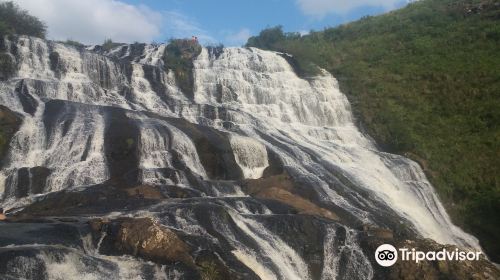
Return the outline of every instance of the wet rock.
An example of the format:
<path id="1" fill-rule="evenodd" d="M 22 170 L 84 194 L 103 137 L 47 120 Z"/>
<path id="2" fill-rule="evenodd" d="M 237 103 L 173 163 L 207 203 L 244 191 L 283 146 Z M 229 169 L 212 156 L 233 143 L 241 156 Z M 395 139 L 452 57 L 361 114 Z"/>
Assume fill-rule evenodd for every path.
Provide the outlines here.
<path id="1" fill-rule="evenodd" d="M 190 123 L 182 119 L 169 119 L 169 122 L 188 135 L 196 146 L 197 152 L 201 162 L 210 179 L 223 180 L 238 180 L 243 178 L 243 174 L 235 159 L 227 133 L 215 130 L 215 129 Z"/>
<path id="2" fill-rule="evenodd" d="M 133 185 L 138 183 L 138 166 L 139 158 L 138 154 L 139 130 L 136 124 L 133 120 L 128 118 L 125 111 L 117 109 L 111 109 L 107 111 L 107 120 L 105 132 L 105 150 L 106 158 L 109 164 L 110 174 L 111 178 L 124 185 Z"/>
<path id="3" fill-rule="evenodd" d="M 394 238 L 394 234 L 391 230 L 382 228 L 376 227 L 369 225 L 365 225 L 364 224 L 362 233 L 368 237 L 371 237 L 379 239 L 384 239 L 391 240 Z"/>
<path id="4" fill-rule="evenodd" d="M 62 73 L 66 71 L 60 57 L 59 53 L 55 51 L 54 51 L 49 54 L 49 56 L 50 66 L 51 70 L 55 73 L 56 77 L 60 78 Z"/>
<path id="5" fill-rule="evenodd" d="M 14 190 L 6 190 L 9 192 L 13 192 L 17 198 L 27 197 L 30 194 L 39 194 L 43 192 L 45 188 L 46 179 L 51 173 L 50 169 L 43 167 L 38 166 L 38 167 L 29 168 L 25 167 L 17 170 L 18 175 L 17 178 L 17 184 Z"/>
<path id="6" fill-rule="evenodd" d="M 166 197 L 164 196 L 160 190 L 152 186 L 146 185 L 143 185 L 139 186 L 125 189 L 125 191 L 128 195 L 133 196 L 137 196 L 141 198 L 150 199 L 162 199 Z"/>
<path id="7" fill-rule="evenodd" d="M 96 214 L 117 211 L 125 211 L 142 208 L 157 203 L 161 195 L 150 187 L 140 187 L 128 192 L 123 186 L 115 186 L 111 184 L 100 184 L 77 190 L 66 190 L 50 193 L 37 199 L 23 210 L 16 214 L 20 216 L 32 216 L 36 217 L 45 216 L 63 216 L 78 215 L 92 213 Z"/>
<path id="8" fill-rule="evenodd" d="M 8 79 L 14 75 L 16 71 L 16 66 L 15 61 L 13 56 L 7 53 L 1 52 L 0 53 L 0 81 L 3 81 Z"/>
<path id="9" fill-rule="evenodd" d="M 29 245 L 36 244 L 55 245 L 66 246 L 76 248 L 83 248 L 81 234 L 85 232 L 85 228 L 80 224 L 78 222 L 64 223 L 53 220 L 37 219 L 23 219 L 9 218 L 9 222 L 0 223 L 0 248 L 10 245 Z"/>
<path id="10" fill-rule="evenodd" d="M 307 265 L 310 273 L 313 279 L 321 279 L 324 257 L 323 255 L 324 247 L 328 245 L 323 242 L 325 234 L 325 225 L 334 225 L 319 218 L 301 215 L 275 215 L 261 219 L 264 225 L 265 224 L 267 228 L 278 236 L 299 254 Z"/>
<path id="11" fill-rule="evenodd" d="M 21 117 L 13 112 L 5 106 L 0 105 L 0 163 L 1 163 L 6 151 L 12 137 L 19 128 L 21 121 Z"/>
<path id="12" fill-rule="evenodd" d="M 181 262 L 189 266 L 194 266 L 194 259 L 189 255 L 190 247 L 180 239 L 175 232 L 155 222 L 149 218 L 122 218 L 113 221 L 95 220 L 89 222 L 91 227 L 95 234 L 100 235 L 102 232 L 106 234 L 103 240 L 103 246 L 100 251 L 105 254 L 127 254 L 135 256 L 139 256 L 145 259 L 160 263 Z"/>
<path id="13" fill-rule="evenodd" d="M 120 255 L 124 254 L 138 257 L 161 264 L 174 265 L 181 268 L 184 272 L 184 276 L 188 279 L 205 279 L 209 280 L 228 279 L 256 279 L 248 272 L 244 274 L 235 271 L 227 266 L 226 262 L 220 259 L 220 255 L 224 255 L 224 252 L 217 252 L 213 250 L 202 250 L 202 243 L 198 244 L 190 239 L 190 243 L 197 244 L 198 250 L 194 252 L 191 245 L 182 240 L 180 236 L 175 232 L 154 221 L 150 218 L 120 218 L 115 220 L 110 221 L 99 219 L 89 221 L 96 243 L 100 245 L 100 253 L 108 255 Z"/>
<path id="14" fill-rule="evenodd" d="M 296 189 L 294 183 L 286 173 L 282 174 L 254 180 L 246 180 L 242 187 L 244 191 L 252 196 L 263 199 L 268 199 L 275 200 L 288 205 L 298 210 L 300 214 L 316 215 L 325 218 L 338 221 L 340 219 L 336 214 L 329 210 L 321 207 L 311 201 L 292 192 Z"/>
<path id="15" fill-rule="evenodd" d="M 48 278 L 48 275 L 44 261 L 37 256 L 41 253 L 37 250 L 29 248 L 22 249 L 18 248 L 19 249 L 9 249 L 11 250 L 0 249 L 0 274 L 3 279 L 11 280 L 16 279 L 24 279 L 43 280 Z"/>
<path id="16" fill-rule="evenodd" d="M 15 90 L 19 97 L 19 99 L 23 108 L 24 112 L 25 112 L 29 114 L 34 115 L 35 112 L 38 106 L 38 102 L 31 94 L 25 81 L 21 80 L 17 85 Z"/>

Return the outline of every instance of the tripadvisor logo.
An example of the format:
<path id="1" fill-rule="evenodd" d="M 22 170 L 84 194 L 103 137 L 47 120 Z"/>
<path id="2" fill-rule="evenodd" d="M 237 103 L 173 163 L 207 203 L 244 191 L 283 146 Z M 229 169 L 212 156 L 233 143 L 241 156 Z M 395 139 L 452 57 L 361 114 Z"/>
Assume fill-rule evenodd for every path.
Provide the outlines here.
<path id="1" fill-rule="evenodd" d="M 389 244 L 383 244 L 378 247 L 375 253 L 375 258 L 378 264 L 382 266 L 387 267 L 391 266 L 396 263 L 396 262 L 398 258 L 398 253 L 395 247 Z"/>
<path id="2" fill-rule="evenodd" d="M 476 261 L 480 259 L 481 251 L 472 252 L 474 251 L 461 251 L 457 249 L 449 251 L 445 248 L 439 251 L 427 251 L 429 252 L 417 251 L 416 249 L 400 248 L 398 250 L 393 246 L 389 244 L 383 244 L 378 247 L 375 252 L 375 259 L 378 264 L 382 266 L 387 267 L 394 265 L 399 258 L 402 261 L 411 261 L 418 263 L 425 260 L 430 261 L 438 260 L 459 261 Z"/>

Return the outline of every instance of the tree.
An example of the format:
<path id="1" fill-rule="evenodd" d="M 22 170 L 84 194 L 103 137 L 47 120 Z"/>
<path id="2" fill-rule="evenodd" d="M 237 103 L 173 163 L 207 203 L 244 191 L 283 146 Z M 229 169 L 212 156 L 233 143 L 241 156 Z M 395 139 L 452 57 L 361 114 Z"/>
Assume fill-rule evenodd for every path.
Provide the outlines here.
<path id="1" fill-rule="evenodd" d="M 37 18 L 31 15 L 25 10 L 21 9 L 18 5 L 13 3 L 11 0 L 7 2 L 0 2 L 0 35 L 13 34 L 25 35 L 38 37 L 45 38 L 46 32 L 46 25 L 41 21 Z"/>
<path id="2" fill-rule="evenodd" d="M 282 29 L 282 26 L 278 26 L 270 28 L 269 28 L 262 30 L 258 36 L 254 36 L 249 38 L 247 43 L 246 46 L 259 47 L 257 48 L 266 49 L 271 49 L 273 48 L 275 43 L 285 40 L 286 37 Z"/>

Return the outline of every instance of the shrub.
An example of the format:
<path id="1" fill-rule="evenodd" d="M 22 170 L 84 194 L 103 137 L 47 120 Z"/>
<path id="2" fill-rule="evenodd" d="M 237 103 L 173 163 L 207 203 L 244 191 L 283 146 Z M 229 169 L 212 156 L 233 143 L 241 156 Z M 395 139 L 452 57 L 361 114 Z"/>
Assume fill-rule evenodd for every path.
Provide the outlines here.
<path id="1" fill-rule="evenodd" d="M 78 49 L 81 49 L 85 47 L 85 45 L 77 41 L 70 39 L 65 40 L 67 41 L 61 42 L 67 45 L 72 46 Z"/>
<path id="2" fill-rule="evenodd" d="M 119 47 L 117 46 L 124 45 L 121 43 L 113 42 L 112 39 L 105 39 L 104 44 L 103 42 L 102 49 L 105 51 L 109 51 L 114 48 Z"/>
<path id="3" fill-rule="evenodd" d="M 215 280 L 220 279 L 222 278 L 218 268 L 217 267 L 216 263 L 212 261 L 205 261 L 200 264 L 201 272 L 201 279 L 204 280 Z"/>
<path id="4" fill-rule="evenodd" d="M 267 50 L 270 50 L 287 53 L 282 55 L 293 68 L 297 75 L 304 78 L 314 76 L 320 73 L 319 68 L 313 62 L 313 58 L 310 50 L 307 45 L 300 43 L 301 35 L 295 32 L 284 33 L 281 26 L 277 26 L 262 30 L 258 36 L 249 37 L 246 47 L 254 47 Z"/>
<path id="5" fill-rule="evenodd" d="M 167 46 L 163 58 L 165 68 L 173 71 L 178 85 L 182 92 L 190 98 L 194 98 L 194 79 L 192 71 L 194 66 L 193 63 L 194 59 L 201 53 L 202 48 L 197 41 L 195 41 L 188 39 L 172 39 Z"/>

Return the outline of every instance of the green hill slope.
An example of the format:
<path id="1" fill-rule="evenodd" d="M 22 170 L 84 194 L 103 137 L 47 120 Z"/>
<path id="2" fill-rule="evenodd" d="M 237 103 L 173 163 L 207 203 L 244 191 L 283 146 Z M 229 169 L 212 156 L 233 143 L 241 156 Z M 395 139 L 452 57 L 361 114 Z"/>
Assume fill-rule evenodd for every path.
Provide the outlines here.
<path id="1" fill-rule="evenodd" d="M 493 0 L 423 0 L 411 4 L 404 8 L 381 16 L 367 17 L 355 22 L 303 36 L 293 33 L 283 33 L 279 27 L 263 30 L 259 36 L 250 38 L 247 45 L 294 54 L 298 74 L 311 76 L 316 71 L 310 62 L 325 68 L 337 77 L 342 91 L 348 95 L 357 118 L 371 136 L 387 151 L 407 155 L 420 163 L 437 189 L 454 221 L 479 238 L 483 247 L 495 262 L 500 260 L 500 184 L 500 2 Z"/>

